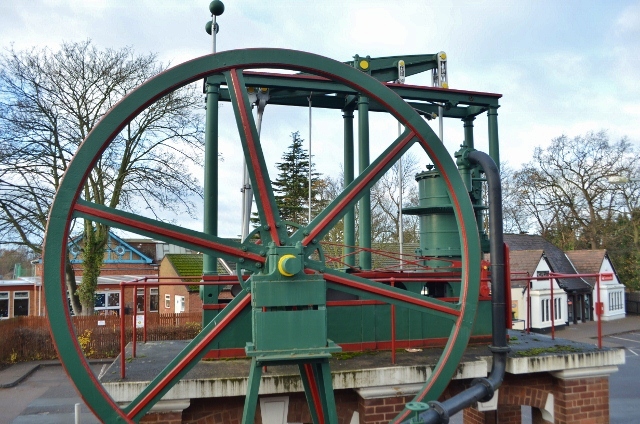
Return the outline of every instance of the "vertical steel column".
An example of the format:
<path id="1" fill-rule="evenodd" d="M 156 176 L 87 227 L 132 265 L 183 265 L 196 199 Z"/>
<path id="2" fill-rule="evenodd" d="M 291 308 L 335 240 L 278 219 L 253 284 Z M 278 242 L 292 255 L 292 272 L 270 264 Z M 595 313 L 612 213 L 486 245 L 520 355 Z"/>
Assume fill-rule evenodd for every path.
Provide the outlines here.
<path id="1" fill-rule="evenodd" d="M 488 115 L 488 126 L 489 148 L 489 155 L 497 165 L 499 171 L 500 167 L 499 140 L 498 133 L 498 123 L 497 116 L 498 118 L 497 108 L 493 107 L 489 108 Z"/>
<path id="2" fill-rule="evenodd" d="M 354 115 L 352 109 L 344 110 L 343 118 L 344 126 L 344 188 L 354 180 L 354 147 L 353 124 Z M 343 220 L 344 230 L 344 244 L 343 251 L 344 263 L 348 266 L 355 266 L 354 245 L 355 247 L 355 212 L 354 207 L 350 207 L 346 213 Z"/>
<path id="3" fill-rule="evenodd" d="M 206 83 L 206 106 L 205 143 L 204 194 L 204 233 L 212 235 L 218 235 L 218 131 L 219 85 Z M 202 296 L 203 304 L 214 304 L 218 302 L 219 285 L 203 285 L 202 290 Z M 203 254 L 203 275 L 217 275 L 217 257 L 213 255 Z M 203 326 L 207 324 L 214 318 L 218 311 L 204 309 L 203 314 Z"/>
<path id="4" fill-rule="evenodd" d="M 474 136 L 473 129 L 474 127 L 473 122 L 475 119 L 475 117 L 468 117 L 463 119 L 464 127 L 464 146 L 470 148 L 474 149 Z"/>
<path id="5" fill-rule="evenodd" d="M 370 165 L 369 148 L 369 122 L 368 118 L 369 110 L 369 101 L 367 97 L 360 95 L 358 99 L 358 131 L 359 153 L 359 172 L 360 174 Z M 359 215 L 359 247 L 362 249 L 371 249 L 371 209 L 370 190 L 361 197 L 359 205 L 360 206 Z M 359 255 L 360 259 L 360 266 L 362 270 L 371 270 L 371 252 L 368 250 L 362 250 Z"/>

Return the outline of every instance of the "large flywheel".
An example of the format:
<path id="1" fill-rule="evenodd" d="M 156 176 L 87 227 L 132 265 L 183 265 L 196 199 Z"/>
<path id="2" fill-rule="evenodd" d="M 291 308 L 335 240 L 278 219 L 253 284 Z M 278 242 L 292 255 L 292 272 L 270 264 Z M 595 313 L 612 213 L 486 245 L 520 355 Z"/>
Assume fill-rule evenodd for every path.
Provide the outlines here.
<path id="1" fill-rule="evenodd" d="M 110 110 L 84 141 L 69 166 L 51 209 L 45 241 L 44 278 L 47 308 L 53 336 L 62 363 L 86 403 L 103 422 L 138 422 L 163 395 L 209 351 L 216 336 L 251 303 L 251 285 L 247 285 L 130 404 L 121 408 L 109 395 L 92 372 L 76 338 L 68 307 L 65 280 L 65 266 L 71 222 L 75 219 L 86 219 L 239 263 L 253 276 L 261 276 L 276 268 L 284 275 L 321 275 L 326 283 L 326 287 L 358 295 L 363 299 L 375 299 L 444 319 L 450 324 L 449 338 L 432 373 L 414 401 L 438 399 L 454 375 L 470 337 L 477 306 L 480 276 L 480 248 L 475 216 L 467 190 L 449 153 L 421 116 L 400 97 L 375 79 L 352 67 L 324 57 L 304 52 L 274 49 L 252 49 L 225 52 L 204 56 L 174 67 L 147 81 Z M 82 188 L 92 168 L 115 137 L 136 115 L 163 96 L 188 84 L 211 75 L 223 76 L 232 102 L 244 156 L 247 162 L 260 220 L 260 246 L 249 240 L 242 242 L 210 235 L 87 201 L 82 198 Z M 262 147 L 252 114 L 243 74 L 245 70 L 266 68 L 291 70 L 317 76 L 356 91 L 381 105 L 407 129 L 397 138 L 389 141 L 388 147 L 311 222 L 290 234 L 281 219 L 270 182 Z M 461 286 L 459 300 L 454 303 L 427 297 L 327 267 L 318 251 L 321 240 L 405 152 L 416 144 L 422 147 L 440 173 L 448 192 L 458 225 L 462 250 Z M 279 266 L 270 266 L 265 250 L 268 246 L 286 253 L 276 257 Z M 286 249 L 297 249 L 301 262 L 295 263 Z M 393 422 L 405 421 L 410 411 L 405 409 Z"/>

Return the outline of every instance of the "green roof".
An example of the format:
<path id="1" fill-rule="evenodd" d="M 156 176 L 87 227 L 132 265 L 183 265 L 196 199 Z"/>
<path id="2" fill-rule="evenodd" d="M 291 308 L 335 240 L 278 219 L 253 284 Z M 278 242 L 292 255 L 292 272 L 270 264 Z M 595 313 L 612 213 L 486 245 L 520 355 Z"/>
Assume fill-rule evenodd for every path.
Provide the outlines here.
<path id="1" fill-rule="evenodd" d="M 203 266 L 203 254 L 167 254 L 165 255 L 177 272 L 178 276 L 185 277 L 193 276 L 199 278 L 196 280 L 191 278 L 191 281 L 200 281 L 200 277 L 202 276 Z M 217 271 L 219 275 L 228 275 L 228 273 L 218 261 L 217 266 Z M 235 263 L 228 263 L 232 270 L 235 266 Z"/>
<path id="2" fill-rule="evenodd" d="M 199 254 L 166 254 L 165 256 L 172 265 L 180 277 L 187 277 L 191 276 L 198 277 L 197 279 L 189 279 L 192 281 L 200 281 L 203 271 L 203 255 Z"/>

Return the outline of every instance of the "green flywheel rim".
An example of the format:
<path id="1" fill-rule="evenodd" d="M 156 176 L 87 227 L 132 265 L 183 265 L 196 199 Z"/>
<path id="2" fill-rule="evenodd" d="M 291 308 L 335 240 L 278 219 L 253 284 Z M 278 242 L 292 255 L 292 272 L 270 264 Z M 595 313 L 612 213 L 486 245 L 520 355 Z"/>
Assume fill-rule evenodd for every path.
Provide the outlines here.
<path id="1" fill-rule="evenodd" d="M 455 373 L 470 337 L 477 306 L 480 275 L 480 249 L 474 212 L 465 186 L 451 157 L 442 143 L 418 113 L 395 93 L 373 78 L 354 68 L 330 59 L 305 52 L 275 49 L 248 49 L 222 52 L 197 58 L 169 69 L 144 83 L 110 110 L 94 128 L 80 147 L 69 166 L 56 195 L 50 212 L 44 246 L 44 283 L 47 310 L 53 338 L 63 365 L 89 407 L 103 422 L 138 422 L 151 405 L 137 409 L 135 414 L 129 413 L 131 407 L 121 408 L 112 400 L 91 371 L 75 336 L 68 307 L 65 282 L 65 260 L 70 224 L 74 217 L 79 216 L 78 201 L 85 180 L 93 165 L 112 140 L 131 119 L 161 97 L 185 85 L 211 75 L 236 70 L 264 68 L 285 69 L 313 74 L 339 82 L 363 94 L 383 106 L 417 137 L 418 141 L 441 173 L 451 199 L 459 228 L 463 253 L 462 284 L 458 315 L 452 328 L 449 340 L 438 363 L 417 400 L 437 398 L 444 390 Z M 192 359 L 196 363 L 202 355 L 195 355 Z M 158 400 L 166 390 L 158 393 Z"/>

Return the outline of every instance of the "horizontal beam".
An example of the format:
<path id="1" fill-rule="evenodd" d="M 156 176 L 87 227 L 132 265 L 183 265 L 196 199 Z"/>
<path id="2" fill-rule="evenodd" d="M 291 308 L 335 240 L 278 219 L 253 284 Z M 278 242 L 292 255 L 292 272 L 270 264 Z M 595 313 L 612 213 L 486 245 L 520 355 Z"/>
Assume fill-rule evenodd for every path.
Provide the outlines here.
<path id="1" fill-rule="evenodd" d="M 332 81 L 318 76 L 302 74 L 287 74 L 244 72 L 245 85 L 249 87 L 259 87 L 270 88 L 270 103 L 275 104 L 297 106 L 308 106 L 308 99 L 309 93 L 313 93 L 313 100 L 314 106 L 336 109 L 343 109 L 345 105 L 345 96 L 358 95 L 356 91 L 339 82 Z M 439 103 L 445 105 L 445 116 L 461 118 L 469 116 L 475 116 L 490 107 L 499 108 L 500 94 L 450 89 L 391 83 L 383 83 L 405 100 L 416 102 L 426 102 L 424 109 Z M 207 78 L 207 82 L 211 84 L 226 85 L 226 81 L 222 75 L 213 75 Z M 228 102 L 229 98 L 227 90 L 221 90 L 221 100 Z M 371 105 L 371 110 L 384 110 L 378 105 Z"/>

